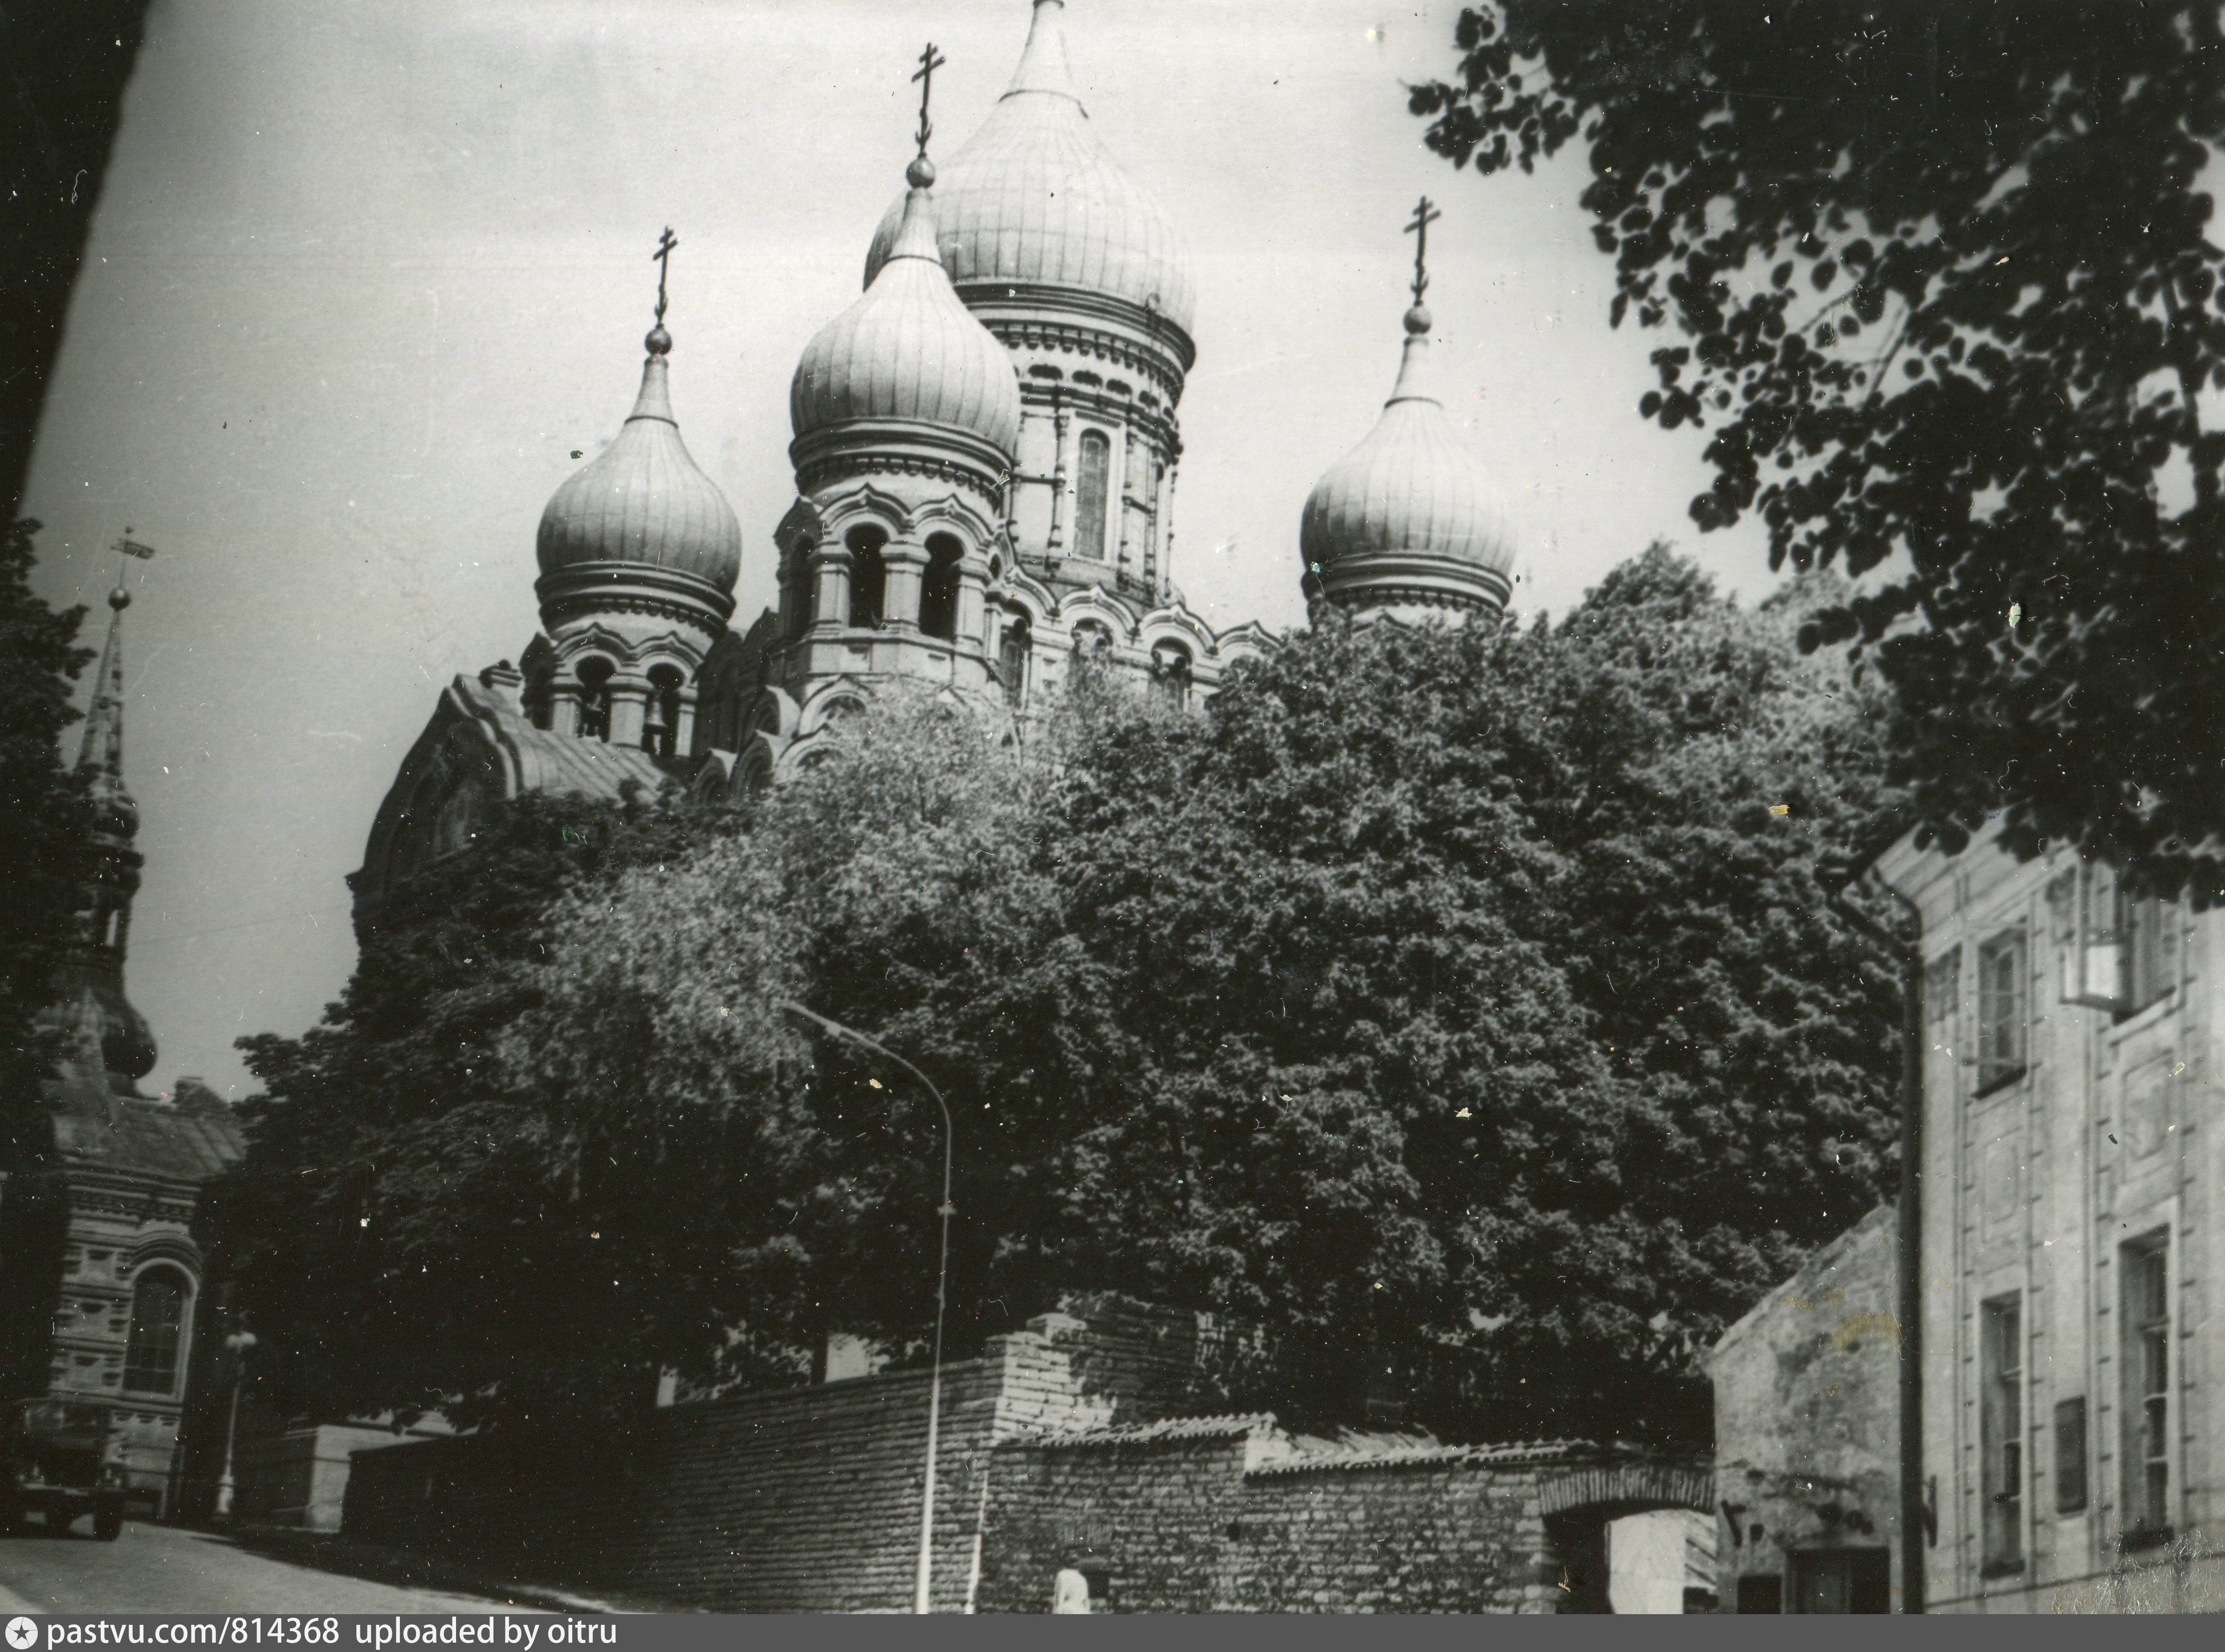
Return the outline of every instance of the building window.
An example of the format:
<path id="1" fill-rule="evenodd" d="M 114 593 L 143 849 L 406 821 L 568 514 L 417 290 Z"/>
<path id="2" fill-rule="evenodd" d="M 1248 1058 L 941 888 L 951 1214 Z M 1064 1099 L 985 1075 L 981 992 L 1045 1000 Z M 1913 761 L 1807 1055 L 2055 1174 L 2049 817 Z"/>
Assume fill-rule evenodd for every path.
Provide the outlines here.
<path id="1" fill-rule="evenodd" d="M 1032 649 L 1031 626 L 1024 615 L 1013 617 L 1005 628 L 999 655 L 999 673 L 1005 699 L 1015 709 L 1024 704 L 1029 667 Z"/>
<path id="2" fill-rule="evenodd" d="M 1096 561 L 1105 560 L 1111 446 L 1108 437 L 1098 430 L 1085 430 L 1081 439 L 1076 513 L 1076 555 Z"/>
<path id="3" fill-rule="evenodd" d="M 951 642 L 956 639 L 960 602 L 960 568 L 964 549 L 956 539 L 948 535 L 937 535 L 926 541 L 930 560 L 922 577 L 919 623 L 922 634 Z"/>
<path id="4" fill-rule="evenodd" d="M 1888 1552 L 1881 1548 L 1797 1552 L 1792 1554 L 1793 1611 L 1806 1614 L 1883 1614 L 1890 1612 L 1890 1562 Z"/>
<path id="5" fill-rule="evenodd" d="M 2152 897 L 2129 897 L 2120 888 L 2116 897 L 2115 925 L 2120 950 L 2119 1019 L 2135 1014 L 2166 996 L 2177 984 L 2177 944 L 2179 923 L 2177 903 Z"/>
<path id="6" fill-rule="evenodd" d="M 2022 1343 L 2020 1300 L 2013 1295 L 1987 1301 L 1981 1307 L 1981 1494 L 1984 1499 L 1984 1563 L 1990 1572 L 2013 1570 L 2021 1566 L 2024 1465 L 2022 1393 Z"/>
<path id="7" fill-rule="evenodd" d="M 879 629 L 885 609 L 885 567 L 881 554 L 887 537 L 877 529 L 862 528 L 853 530 L 846 541 L 852 557 L 849 625 L 863 629 Z"/>
<path id="8" fill-rule="evenodd" d="M 2007 1082 L 2023 1073 L 2025 1067 L 2026 980 L 2025 936 L 2019 928 L 1998 936 L 1981 947 L 1978 955 L 1978 1084 L 1981 1090 Z"/>
<path id="9" fill-rule="evenodd" d="M 123 1386 L 129 1391 L 168 1396 L 175 1391 L 181 1330 L 188 1288 L 183 1277 L 174 1269 L 156 1267 L 141 1274 L 135 1284 Z"/>
<path id="10" fill-rule="evenodd" d="M 2171 1326 L 2167 1235 L 2156 1234 L 2123 1247 L 2120 1251 L 2125 1380 L 2125 1513 L 2122 1523 L 2127 1547 L 2162 1541 L 2170 1537 Z"/>
<path id="11" fill-rule="evenodd" d="M 1151 686 L 1154 695 L 1163 704 L 1178 711 L 1188 705 L 1191 679 L 1191 660 L 1188 652 L 1176 644 L 1161 644 L 1152 650 Z"/>
<path id="12" fill-rule="evenodd" d="M 2054 1412 L 2055 1487 L 2057 1513 L 2067 1515 L 2082 1511 L 2087 1504 L 2087 1400 L 2082 1396 L 2057 1402 Z"/>

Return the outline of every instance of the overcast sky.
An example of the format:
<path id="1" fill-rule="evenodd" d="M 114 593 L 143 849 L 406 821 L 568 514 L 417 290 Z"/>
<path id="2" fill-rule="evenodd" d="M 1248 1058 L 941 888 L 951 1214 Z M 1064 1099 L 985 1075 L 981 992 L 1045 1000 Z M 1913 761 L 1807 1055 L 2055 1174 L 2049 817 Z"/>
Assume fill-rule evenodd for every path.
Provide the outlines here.
<path id="1" fill-rule="evenodd" d="M 1025 37 L 1028 0 L 155 0 L 50 391 L 24 508 L 45 522 L 38 587 L 51 601 L 98 604 L 116 571 L 104 548 L 128 525 L 161 555 L 129 567 L 127 763 L 148 864 L 133 928 L 128 984 L 162 1047 L 153 1086 L 196 1073 L 237 1098 L 250 1089 L 231 1041 L 260 1029 L 298 1034 L 341 988 L 354 957 L 345 887 L 379 801 L 448 678 L 520 654 L 535 630 L 534 529 L 549 493 L 623 421 L 637 385 L 661 228 L 672 225 L 673 402 L 691 453 L 735 504 L 745 537 L 738 625 L 773 598 L 772 529 L 792 499 L 785 389 L 802 348 L 857 292 L 865 247 L 911 152 L 913 57 L 931 37 L 948 59 L 935 81 L 938 155 L 954 152 L 1001 92 Z M 1506 486 L 1521 542 L 1516 607 L 1558 611 L 1657 534 L 1697 551 L 1731 589 L 1766 589 L 1765 541 L 1749 530 L 1697 541 L 1684 506 L 1704 481 L 1696 438 L 1651 431 L 1634 415 L 1653 339 L 1606 326 L 1612 270 L 1584 231 L 1580 161 L 1484 184 L 1427 153 L 1401 83 L 1453 73 L 1455 4 L 1396 9 L 1347 0 L 1069 0 L 1068 35 L 1088 111 L 1119 161 L 1165 205 L 1196 270 L 1198 361 L 1180 409 L 1186 453 L 1174 514 L 1173 578 L 1212 624 L 1302 623 L 1296 529 L 1313 481 L 1368 431 L 1396 374 L 1415 197 L 1436 198 L 1429 294 L 1447 404 Z"/>

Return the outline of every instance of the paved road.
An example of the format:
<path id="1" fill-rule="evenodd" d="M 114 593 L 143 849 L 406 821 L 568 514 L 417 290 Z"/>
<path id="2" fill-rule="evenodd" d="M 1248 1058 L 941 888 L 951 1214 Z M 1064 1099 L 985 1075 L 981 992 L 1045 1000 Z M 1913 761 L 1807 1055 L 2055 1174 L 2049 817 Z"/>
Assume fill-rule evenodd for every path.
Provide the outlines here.
<path id="1" fill-rule="evenodd" d="M 0 1611 L 31 1610 L 48 1612 L 331 1613 L 513 1612 L 520 1608 L 485 1598 L 386 1584 L 323 1572 L 242 1550 L 224 1536 L 132 1522 L 115 1542 L 100 1542 L 82 1532 L 60 1539 L 28 1527 L 22 1535 L 0 1536 Z"/>

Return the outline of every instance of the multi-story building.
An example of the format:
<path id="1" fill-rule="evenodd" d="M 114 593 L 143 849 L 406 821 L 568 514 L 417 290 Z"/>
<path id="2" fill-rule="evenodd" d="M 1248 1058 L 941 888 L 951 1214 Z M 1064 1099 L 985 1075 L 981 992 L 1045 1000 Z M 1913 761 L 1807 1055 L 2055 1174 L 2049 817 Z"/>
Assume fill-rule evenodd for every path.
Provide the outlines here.
<path id="1" fill-rule="evenodd" d="M 2225 1161 L 2225 915 L 2139 893 L 2129 878 L 2062 850 L 2022 863 L 2000 851 L 1987 832 L 1955 856 L 1906 838 L 1879 859 L 1876 871 L 1921 912 L 1924 1047 L 1918 1269 L 1925 1610 L 1943 1612 L 2225 1609 L 2225 1559 L 2215 1545 L 2225 1471 L 2214 1443 L 2225 1426 L 2225 1327 L 2218 1293 L 2225 1274 L 2225 1216 L 2217 1201 Z M 1842 1329 L 1796 1281 L 1727 1337 L 1717 1356 L 1719 1460 L 1766 1464 L 1771 1476 L 1820 1484 L 1853 1463 L 1846 1503 L 1873 1532 L 1893 1529 L 1896 1499 L 1877 1476 L 1898 1457 L 1899 1412 L 1875 1390 L 1893 1378 L 1873 1334 L 1867 1359 L 1816 1362 L 1784 1392 L 1745 1391 L 1740 1343 L 1828 1341 Z M 1884 1224 L 1872 1218 L 1876 1243 L 1841 1261 L 1870 1313 L 1885 1312 L 1884 1269 L 1897 1265 Z M 1817 1408 L 1826 1383 L 1867 1383 L 1858 1450 L 1799 1411 L 1843 1417 L 1850 1402 Z"/>

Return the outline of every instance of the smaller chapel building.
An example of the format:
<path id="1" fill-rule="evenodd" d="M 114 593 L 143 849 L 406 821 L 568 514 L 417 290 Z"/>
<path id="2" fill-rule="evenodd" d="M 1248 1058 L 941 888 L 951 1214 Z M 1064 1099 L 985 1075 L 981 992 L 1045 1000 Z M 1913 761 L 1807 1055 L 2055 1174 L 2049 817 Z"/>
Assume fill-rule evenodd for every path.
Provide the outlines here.
<path id="1" fill-rule="evenodd" d="M 137 807 L 123 779 L 123 617 L 131 597 L 120 587 L 108 597 L 111 617 L 77 767 L 88 783 L 94 816 L 75 938 L 41 1024 L 63 1039 L 63 1058 L 29 1116 L 29 1138 L 0 1174 L 0 1311 L 4 1319 L 5 1402 L 40 1396 L 104 1402 L 137 1513 L 161 1516 L 179 1501 L 178 1441 L 191 1358 L 205 1313 L 205 1262 L 192 1226 L 203 1187 L 243 1155 L 244 1136 L 233 1109 L 197 1079 L 181 1079 L 168 1096 L 145 1096 L 139 1088 L 157 1057 L 148 1023 L 125 995 L 124 976 L 131 908 L 140 877 Z"/>

